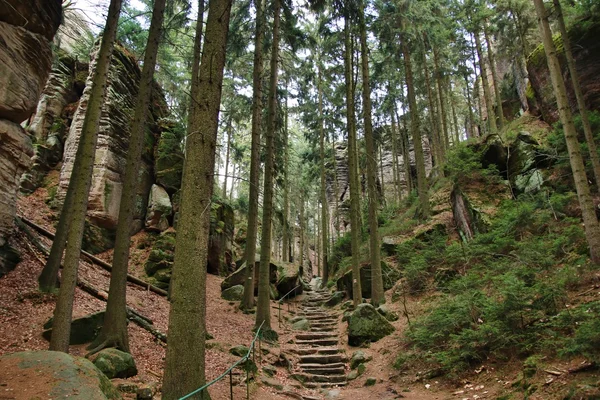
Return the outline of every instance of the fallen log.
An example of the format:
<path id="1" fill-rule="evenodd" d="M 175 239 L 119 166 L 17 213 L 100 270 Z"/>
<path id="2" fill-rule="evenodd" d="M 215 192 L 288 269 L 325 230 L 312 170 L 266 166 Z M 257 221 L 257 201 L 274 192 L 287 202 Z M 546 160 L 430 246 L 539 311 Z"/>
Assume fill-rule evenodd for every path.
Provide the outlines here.
<path id="1" fill-rule="evenodd" d="M 155 293 L 160 295 L 166 297 L 168 296 L 168 292 L 150 284 L 138 278 L 128 274 L 127 277 L 127 281 L 131 283 L 135 284 Z M 54 234 L 44 228 L 21 216 L 22 217 L 18 217 L 21 221 L 49 239 L 54 240 Z M 97 265 L 109 272 L 112 272 L 112 266 L 104 261 L 85 251 L 81 249 L 81 254 L 89 259 L 92 263 Z"/>

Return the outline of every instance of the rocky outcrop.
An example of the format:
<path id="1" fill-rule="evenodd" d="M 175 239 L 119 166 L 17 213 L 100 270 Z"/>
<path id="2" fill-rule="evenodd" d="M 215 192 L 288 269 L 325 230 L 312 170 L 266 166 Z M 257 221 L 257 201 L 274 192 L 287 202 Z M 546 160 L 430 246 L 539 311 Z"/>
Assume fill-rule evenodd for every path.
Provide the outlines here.
<path id="1" fill-rule="evenodd" d="M 107 93 L 100 121 L 93 176 L 89 198 L 88 216 L 92 223 L 105 229 L 114 230 L 118 219 L 119 206 L 122 188 L 122 176 L 124 171 L 130 130 L 130 122 L 135 104 L 141 72 L 134 57 L 125 49 L 117 45 L 114 50 L 109 73 Z M 135 232 L 142 228 L 150 189 L 154 181 L 153 170 L 153 158 L 157 132 L 156 121 L 168 113 L 161 90 L 155 85 L 150 108 L 149 125 L 150 129 L 146 131 L 145 147 L 138 177 L 137 207 L 131 231 Z M 67 190 L 83 124 L 91 86 L 91 76 L 95 66 L 94 54 L 93 54 L 87 83 L 71 125 L 66 142 L 57 195 L 59 201 L 63 200 Z"/>
<path id="2" fill-rule="evenodd" d="M 236 285 L 244 285 L 246 273 L 246 265 L 244 262 L 238 269 L 224 279 L 221 284 L 221 290 L 225 290 Z M 275 284 L 278 278 L 277 269 L 277 265 L 271 262 L 270 267 L 270 283 Z M 255 285 L 255 294 L 258 294 L 258 288 L 256 284 L 258 281 L 259 267 L 260 263 L 258 259 L 255 263 L 254 273 Z"/>
<path id="3" fill-rule="evenodd" d="M 87 359 L 80 357 L 75 357 L 62 352 L 48 351 L 28 351 L 10 354 L 0 357 L 0 380 L 3 384 L 3 392 L 15 394 L 19 396 L 10 398 L 34 399 L 49 398 L 57 399 L 62 398 L 83 399 L 121 399 L 121 395 L 104 374 Z"/>
<path id="4" fill-rule="evenodd" d="M 134 360 L 131 354 L 124 352 L 114 348 L 106 348 L 95 354 L 91 359 L 94 365 L 110 379 L 117 378 L 126 378 L 137 375 L 137 368 Z"/>
<path id="5" fill-rule="evenodd" d="M 233 247 L 234 225 L 234 212 L 232 207 L 227 203 L 213 199 L 211 206 L 210 231 L 209 235 L 207 267 L 207 272 L 217 275 L 225 276 L 235 270 Z"/>
<path id="6" fill-rule="evenodd" d="M 52 58 L 50 43 L 61 21 L 62 9 L 61 0 L 5 0 L 0 8 L 0 276 L 13 267 L 18 258 L 16 251 L 8 245 L 7 239 L 12 230 L 16 207 L 17 192 L 21 175 L 31 164 L 30 158 L 33 152 L 30 139 L 19 124 L 30 116 L 35 109 L 40 94 L 50 71 Z"/>
<path id="7" fill-rule="evenodd" d="M 347 147 L 345 143 L 337 143 L 334 148 L 335 164 L 329 160 L 326 165 L 326 182 L 327 200 L 329 209 L 330 225 L 332 232 L 345 232 L 349 229 L 350 219 L 349 213 L 350 197 L 347 152 Z M 379 180 L 378 185 L 383 191 L 384 197 L 391 200 L 394 196 L 393 157 L 391 149 L 384 148 L 382 158 L 378 160 L 378 170 L 383 172 L 383 182 L 381 182 L 381 172 L 378 173 Z M 423 135 L 422 141 L 425 159 L 425 168 L 428 175 L 432 172 L 432 158 L 430 146 L 427 136 Z M 404 171 L 404 157 L 399 153 L 397 162 L 400 169 L 400 189 L 404 194 L 408 193 L 406 177 Z M 416 168 L 412 140 L 410 140 L 409 157 L 409 162 L 411 166 L 411 173 L 416 181 Z M 366 189 L 365 184 L 366 180 L 365 171 L 361 171 L 360 179 L 363 183 L 360 191 L 364 193 Z"/>
<path id="8" fill-rule="evenodd" d="M 148 209 L 146 215 L 146 220 L 145 224 L 148 230 L 152 230 L 163 231 L 169 228 L 169 218 L 171 217 L 173 209 L 168 193 L 160 186 L 153 184 L 151 188 L 150 195 L 148 201 Z"/>
<path id="9" fill-rule="evenodd" d="M 571 25 L 568 33 L 582 89 L 587 107 L 591 110 L 600 110 L 600 83 L 597 78 L 600 73 L 600 36 L 600 18 L 595 20 L 590 19 L 578 21 Z M 544 48 L 541 44 L 528 58 L 527 67 L 529 74 L 531 87 L 527 94 L 530 110 L 543 118 L 547 123 L 552 124 L 559 120 L 558 112 L 548 69 Z M 560 37 L 555 36 L 562 73 L 565 79 L 569 101 L 573 110 L 576 110 L 576 100 L 571 83 Z"/>
<path id="10" fill-rule="evenodd" d="M 92 342 L 96 337 L 104 321 L 104 311 L 88 315 L 84 317 L 75 319 L 71 322 L 70 337 L 70 345 L 78 345 Z M 44 330 L 42 336 L 49 341 L 52 334 L 53 316 L 43 326 Z"/>

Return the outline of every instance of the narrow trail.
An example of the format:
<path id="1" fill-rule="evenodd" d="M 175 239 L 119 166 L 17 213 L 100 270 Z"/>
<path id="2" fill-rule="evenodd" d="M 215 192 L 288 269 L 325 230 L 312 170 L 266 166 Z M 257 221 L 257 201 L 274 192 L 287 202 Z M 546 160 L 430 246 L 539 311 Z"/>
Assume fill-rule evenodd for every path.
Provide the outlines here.
<path id="1" fill-rule="evenodd" d="M 298 315 L 308 320 L 311 328 L 307 331 L 299 331 L 295 333 L 294 344 L 285 352 L 294 353 L 299 359 L 297 365 L 301 372 L 296 373 L 291 376 L 303 383 L 304 387 L 312 389 L 338 387 L 347 385 L 345 372 L 347 358 L 343 349 L 339 347 L 338 316 L 337 312 L 321 308 L 331 295 L 328 291 L 317 288 L 316 282 L 311 282 L 312 290 L 307 292 L 306 296 L 302 301 Z"/>

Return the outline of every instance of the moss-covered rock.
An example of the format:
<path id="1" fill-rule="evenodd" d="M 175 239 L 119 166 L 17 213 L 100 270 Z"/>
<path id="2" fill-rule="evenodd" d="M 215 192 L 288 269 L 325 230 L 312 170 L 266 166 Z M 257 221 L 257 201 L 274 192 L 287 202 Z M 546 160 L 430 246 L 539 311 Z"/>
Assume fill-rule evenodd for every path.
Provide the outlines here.
<path id="1" fill-rule="evenodd" d="M 249 350 L 249 348 L 243 345 L 239 345 L 232 347 L 229 349 L 229 353 L 239 357 L 243 357 L 247 355 Z"/>
<path id="2" fill-rule="evenodd" d="M 121 395 L 106 376 L 91 362 L 84 358 L 72 356 L 62 352 L 46 351 L 27 351 L 0 356 L 0 380 L 5 385 L 4 390 L 17 394 L 22 398 L 32 399 L 41 398 L 48 398 L 57 399 L 61 398 L 86 399 L 121 399 Z M 27 385 L 18 384 L 23 379 L 27 379 Z"/>
<path id="3" fill-rule="evenodd" d="M 106 375 L 109 379 L 118 378 L 126 378 L 137 375 L 137 368 L 134 360 L 131 354 L 124 352 L 114 348 L 106 348 L 95 354 L 91 360 L 96 367 Z"/>
<path id="4" fill-rule="evenodd" d="M 341 303 L 343 300 L 345 296 L 345 292 L 339 291 L 337 291 L 323 304 L 328 307 L 333 307 Z"/>
<path id="5" fill-rule="evenodd" d="M 382 261 L 381 266 L 384 286 L 384 290 L 387 290 L 393 287 L 393 286 L 400 277 L 400 273 L 394 268 Z M 371 298 L 371 268 L 370 264 L 364 264 L 360 266 L 360 273 L 362 296 L 364 298 Z M 351 299 L 353 295 L 352 290 L 352 271 L 348 270 L 342 277 L 337 280 L 337 287 L 338 291 L 345 291 Z"/>
<path id="6" fill-rule="evenodd" d="M 382 338 L 390 334 L 394 331 L 394 327 L 381 315 L 376 310 L 371 304 L 363 303 L 358 306 L 351 314 L 348 321 L 348 344 L 354 346 L 358 346 L 364 343 L 377 341 Z"/>
<path id="7" fill-rule="evenodd" d="M 245 281 L 246 275 L 246 264 L 244 261 L 239 268 L 232 273 L 224 279 L 221 283 L 221 290 L 224 290 L 233 286 L 238 285 L 243 285 Z M 270 265 L 270 283 L 275 284 L 277 281 L 278 268 L 276 264 L 272 263 Z M 255 283 L 259 281 L 258 280 L 259 270 L 260 263 L 258 259 L 255 263 L 254 274 Z M 258 293 L 258 288 L 256 284 L 255 285 L 255 295 L 259 294 Z"/>
<path id="8" fill-rule="evenodd" d="M 292 324 L 292 329 L 295 330 L 302 331 L 306 331 L 310 330 L 310 323 L 307 319 L 303 318 L 296 321 Z"/>
<path id="9" fill-rule="evenodd" d="M 240 285 L 237 285 L 230 288 L 223 290 L 221 294 L 221 297 L 226 300 L 231 301 L 241 301 L 243 297 L 244 291 L 244 286 Z"/>
<path id="10" fill-rule="evenodd" d="M 147 260 L 144 266 L 147 276 L 154 276 L 159 271 L 163 271 L 161 275 L 165 278 L 169 276 L 169 280 L 160 279 L 161 282 L 169 283 L 170 277 L 170 273 L 174 259 L 175 243 L 175 232 L 164 232 L 154 244 Z"/>

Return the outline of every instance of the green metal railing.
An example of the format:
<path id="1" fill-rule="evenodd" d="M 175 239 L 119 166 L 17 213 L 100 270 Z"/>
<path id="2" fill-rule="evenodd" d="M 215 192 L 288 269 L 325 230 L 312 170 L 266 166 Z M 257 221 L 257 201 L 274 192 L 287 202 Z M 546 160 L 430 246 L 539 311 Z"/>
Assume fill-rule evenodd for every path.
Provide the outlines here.
<path id="1" fill-rule="evenodd" d="M 281 326 L 281 313 L 283 301 L 292 293 L 296 293 L 296 290 L 302 286 L 298 285 L 295 287 L 278 300 L 278 324 L 280 328 Z M 288 312 L 290 312 L 290 309 L 293 305 L 295 308 L 295 303 L 292 304 L 288 302 Z"/>
<path id="2" fill-rule="evenodd" d="M 256 347 L 255 344 L 258 340 L 258 350 L 259 364 L 262 364 L 261 341 L 260 333 L 264 322 L 264 320 L 257 330 L 246 355 L 242 357 L 216 378 L 199 388 L 180 398 L 179 400 L 185 400 L 205 390 L 212 385 L 229 375 L 230 397 L 233 400 L 233 370 L 241 364 L 249 360 L 252 354 L 252 361 L 255 362 L 256 356 L 255 351 Z M 249 368 L 245 368 L 246 372 L 246 399 L 249 400 Z"/>

